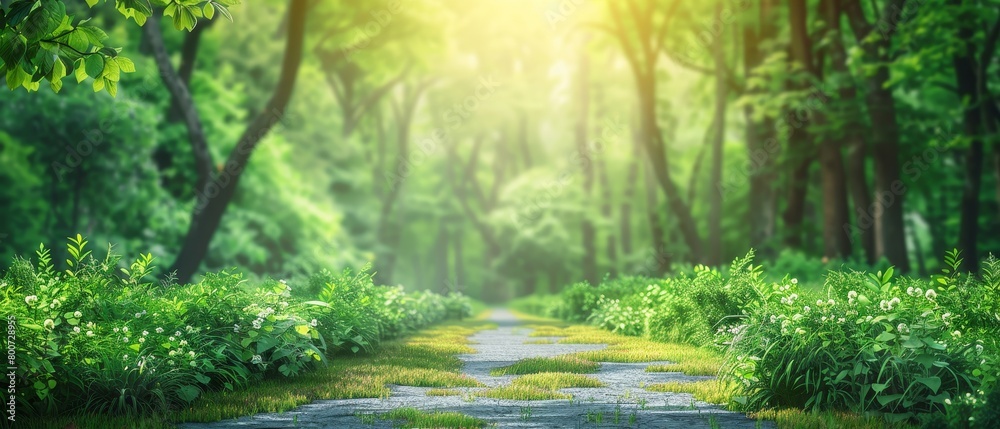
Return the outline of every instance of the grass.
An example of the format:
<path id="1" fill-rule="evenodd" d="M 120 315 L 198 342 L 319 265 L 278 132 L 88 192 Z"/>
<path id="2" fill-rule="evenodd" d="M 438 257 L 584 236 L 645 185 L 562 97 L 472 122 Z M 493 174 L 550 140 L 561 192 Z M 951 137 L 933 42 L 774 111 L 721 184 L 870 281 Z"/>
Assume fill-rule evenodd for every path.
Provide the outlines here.
<path id="1" fill-rule="evenodd" d="M 26 420 L 18 419 L 12 427 L 31 429 L 54 428 L 70 428 L 75 427 L 83 429 L 95 428 L 148 429 L 174 429 L 175 425 L 169 422 L 165 416 L 139 418 L 122 416 L 112 416 L 97 414 L 83 414 L 85 415 L 54 417 L 45 417 Z"/>
<path id="2" fill-rule="evenodd" d="M 385 413 L 379 414 L 378 418 L 382 420 L 390 420 L 394 421 L 396 427 L 408 428 L 481 428 L 491 426 L 487 421 L 459 413 L 453 412 L 427 412 L 411 408 L 399 408 Z"/>
<path id="3" fill-rule="evenodd" d="M 387 384 L 443 388 L 482 386 L 476 379 L 459 373 L 463 363 L 454 355 L 474 352 L 466 338 L 479 330 L 490 328 L 494 325 L 476 321 L 448 323 L 424 330 L 413 336 L 384 343 L 374 354 L 363 354 L 335 357 L 327 367 L 292 379 L 270 379 L 236 392 L 210 392 L 191 407 L 175 414 L 172 420 L 180 422 L 187 421 L 208 422 L 265 412 L 283 412 L 313 401 L 327 399 L 383 398 L 391 394 Z"/>
<path id="4" fill-rule="evenodd" d="M 497 399 L 526 400 L 545 400 L 568 399 L 572 398 L 570 394 L 561 393 L 554 390 L 548 390 L 526 385 L 517 385 L 511 384 L 511 385 L 489 389 L 477 393 L 476 396 Z"/>
<path id="5" fill-rule="evenodd" d="M 554 344 L 554 341 L 550 339 L 536 339 L 534 340 L 529 340 L 524 342 L 524 344 Z"/>
<path id="6" fill-rule="evenodd" d="M 708 403 L 726 405 L 730 404 L 736 387 L 732 382 L 723 381 L 718 379 L 711 379 L 694 382 L 672 382 L 647 385 L 646 390 L 657 392 L 676 392 L 693 394 L 694 398 Z"/>
<path id="7" fill-rule="evenodd" d="M 460 390 L 454 389 L 431 388 L 425 392 L 426 396 L 463 396 L 464 392 Z"/>
<path id="8" fill-rule="evenodd" d="M 748 414 L 750 418 L 761 420 L 771 420 L 775 421 L 778 429 L 916 429 L 916 426 L 905 423 L 890 423 L 879 417 L 873 416 L 868 417 L 850 413 L 829 411 L 816 413 L 808 412 L 798 409 L 783 409 L 779 410 L 766 410 Z"/>
<path id="9" fill-rule="evenodd" d="M 519 386 L 532 387 L 550 390 L 555 390 L 574 387 L 581 388 L 591 388 L 602 387 L 605 385 L 595 378 L 579 374 L 556 372 L 545 372 L 543 373 L 528 374 L 519 377 L 512 381 L 511 386 Z"/>
<path id="10" fill-rule="evenodd" d="M 718 375 L 720 366 L 718 361 L 709 359 L 701 361 L 693 360 L 688 361 L 683 364 L 679 364 L 675 363 L 659 365 L 650 365 L 646 367 L 645 372 L 681 372 L 688 375 Z"/>
<path id="11" fill-rule="evenodd" d="M 548 358 L 529 358 L 520 360 L 510 365 L 492 369 L 490 373 L 493 376 L 530 374 L 549 372 L 584 373 L 593 373 L 598 371 L 600 365 L 592 360 L 588 360 L 573 356 L 559 356 Z"/>

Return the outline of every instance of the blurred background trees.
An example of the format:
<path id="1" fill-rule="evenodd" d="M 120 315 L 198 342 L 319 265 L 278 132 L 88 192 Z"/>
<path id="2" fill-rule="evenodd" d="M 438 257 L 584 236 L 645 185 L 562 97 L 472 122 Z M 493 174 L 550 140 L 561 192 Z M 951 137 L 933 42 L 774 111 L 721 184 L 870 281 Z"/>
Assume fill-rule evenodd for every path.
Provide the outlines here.
<path id="1" fill-rule="evenodd" d="M 53 72 L 22 76 L 45 55 L 12 61 L 14 37 L 28 45 L 35 36 L 7 18 L 30 2 L 26 18 L 52 1 L 2 1 L 4 81 L 17 89 L 0 96 L 0 260 L 82 232 L 94 242 L 117 242 L 121 253 L 153 252 L 165 276 L 172 262 L 183 274 L 236 266 L 256 274 L 282 277 L 373 261 L 379 282 L 419 289 L 458 290 L 490 300 L 555 289 L 572 281 L 633 273 L 659 274 L 678 264 L 718 264 L 744 254 L 750 246 L 788 270 L 890 263 L 905 271 L 928 272 L 946 249 L 959 246 L 971 271 L 981 255 L 1000 249 L 1000 152 L 997 141 L 997 39 L 1000 34 L 1000 2 L 983 0 L 724 0 L 702 3 L 677 0 L 302 1 L 304 26 L 287 2 L 246 2 L 229 8 L 234 22 L 200 15 L 191 31 L 174 20 L 141 27 L 113 4 L 65 5 L 74 25 L 100 27 L 109 37 L 100 44 L 122 48 L 100 56 L 130 58 L 136 73 L 119 73 L 114 97 L 92 84 L 111 75 L 105 69 L 78 80 L 70 69 L 58 95 L 47 87 Z M 231 192 L 212 235 L 190 226 L 208 184 L 226 174 L 227 158 L 266 126 Z M 295 70 L 288 69 L 296 28 L 305 29 Z M 191 239 L 204 241 L 204 255 L 192 251 Z M 154 24 L 165 1 L 150 4 Z M 190 94 L 190 104 L 178 96 L 180 87 Z M 197 132 L 188 113 L 197 110 Z"/>

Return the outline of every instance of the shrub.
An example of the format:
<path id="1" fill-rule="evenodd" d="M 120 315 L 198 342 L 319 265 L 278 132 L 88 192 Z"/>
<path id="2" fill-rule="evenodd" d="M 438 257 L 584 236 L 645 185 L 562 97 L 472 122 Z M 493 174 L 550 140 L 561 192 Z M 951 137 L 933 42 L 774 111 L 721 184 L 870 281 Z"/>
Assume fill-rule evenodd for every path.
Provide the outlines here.
<path id="1" fill-rule="evenodd" d="M 457 294 L 446 297 L 429 292 L 406 293 L 400 288 L 374 286 L 367 271 L 334 275 L 324 271 L 309 279 L 323 285 L 317 300 L 292 294 L 292 286 L 282 280 L 267 280 L 251 286 L 236 270 L 208 274 L 198 283 L 181 286 L 145 281 L 152 268 L 153 256 L 144 254 L 124 268 L 110 247 L 103 259 L 95 259 L 80 235 L 70 240 L 66 270 L 57 271 L 46 248 L 40 245 L 34 262 L 16 257 L 0 282 L 2 312 L 12 316 L 16 335 L 13 344 L 17 369 L 17 408 L 27 416 L 82 412 L 122 415 L 159 413 L 187 405 L 207 390 L 234 389 L 268 376 L 292 377 L 323 364 L 340 351 L 370 348 L 386 337 L 398 335 L 444 318 L 467 316 L 469 300 Z"/>

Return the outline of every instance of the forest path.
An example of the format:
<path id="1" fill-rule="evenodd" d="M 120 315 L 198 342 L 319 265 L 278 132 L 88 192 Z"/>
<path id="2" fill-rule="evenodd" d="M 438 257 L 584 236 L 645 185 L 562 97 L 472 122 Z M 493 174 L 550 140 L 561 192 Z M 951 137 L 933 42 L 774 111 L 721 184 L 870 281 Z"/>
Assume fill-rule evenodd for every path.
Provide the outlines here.
<path id="1" fill-rule="evenodd" d="M 394 422 L 377 419 L 362 420 L 358 415 L 377 414 L 404 407 L 411 407 L 427 411 L 444 411 L 457 412 L 485 420 L 501 428 L 678 428 L 692 429 L 707 428 L 743 429 L 774 427 L 773 422 L 757 422 L 740 413 L 730 412 L 694 399 L 689 393 L 651 392 L 640 387 L 648 384 L 675 381 L 695 381 L 712 377 L 689 376 L 678 373 L 645 373 L 646 366 L 665 362 L 629 363 L 602 363 L 598 372 L 591 375 L 604 383 L 604 388 L 566 388 L 558 391 L 573 395 L 572 399 L 526 401 L 488 398 L 475 396 L 476 392 L 492 387 L 507 386 L 516 376 L 490 376 L 491 369 L 508 365 L 525 358 L 553 356 L 606 348 L 605 344 L 538 344 L 536 340 L 553 339 L 557 337 L 529 337 L 532 330 L 508 310 L 495 309 L 487 319 L 498 328 L 480 331 L 468 338 L 478 353 L 457 355 L 464 363 L 463 372 L 482 382 L 488 388 L 461 388 L 462 396 L 426 396 L 428 388 L 391 385 L 392 394 L 387 398 L 378 398 L 317 401 L 284 413 L 269 413 L 211 423 L 186 423 L 178 427 L 189 429 L 350 428 L 392 428 Z"/>

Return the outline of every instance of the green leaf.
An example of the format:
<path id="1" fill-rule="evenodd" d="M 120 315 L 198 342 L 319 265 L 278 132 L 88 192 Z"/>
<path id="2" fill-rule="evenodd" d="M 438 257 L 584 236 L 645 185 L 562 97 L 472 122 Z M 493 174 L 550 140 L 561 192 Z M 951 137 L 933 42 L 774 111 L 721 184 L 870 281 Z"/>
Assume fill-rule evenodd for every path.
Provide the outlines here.
<path id="1" fill-rule="evenodd" d="M 184 385 L 177 390 L 177 396 L 186 402 L 191 402 L 195 400 L 200 394 L 200 390 L 196 386 L 192 385 Z"/>
<path id="2" fill-rule="evenodd" d="M 36 3 L 36 0 L 19 0 L 11 4 L 6 15 L 7 22 L 7 26 L 12 27 L 19 25 L 29 14 Z"/>
<path id="3" fill-rule="evenodd" d="M 104 70 L 105 66 L 105 61 L 103 56 L 96 54 L 90 55 L 85 59 L 85 71 L 86 75 L 96 79 L 101 76 Z"/>
<path id="4" fill-rule="evenodd" d="M 63 19 L 66 15 L 65 6 L 62 1 L 54 0 L 43 0 L 40 6 L 32 11 L 25 21 L 22 27 L 22 33 L 30 43 L 36 42 L 53 32 L 62 23 Z"/>
<path id="5" fill-rule="evenodd" d="M 876 397 L 879 403 L 884 406 L 890 403 L 899 400 L 904 396 L 901 394 L 894 394 L 892 395 L 879 395 Z"/>
<path id="6" fill-rule="evenodd" d="M 888 387 L 888 383 L 873 383 L 871 386 L 873 391 L 876 393 L 880 393 L 886 389 Z"/>
<path id="7" fill-rule="evenodd" d="M 3 33 L 0 39 L 0 58 L 7 64 L 9 69 L 19 68 L 17 67 L 23 57 L 26 49 L 26 43 L 20 35 L 8 31 Z"/>
<path id="8" fill-rule="evenodd" d="M 89 7 L 92 8 L 96 5 L 98 4 L 99 0 L 85 0 Z"/>
<path id="9" fill-rule="evenodd" d="M 877 336 L 875 340 L 881 342 L 887 342 L 896 339 L 897 337 L 896 335 L 889 332 L 882 332 L 881 334 Z"/>
<path id="10" fill-rule="evenodd" d="M 211 380 L 211 378 L 200 373 L 196 373 L 198 374 L 195 374 L 195 379 L 199 382 L 203 384 L 209 384 Z"/>
<path id="11" fill-rule="evenodd" d="M 941 387 L 942 381 L 940 377 L 934 376 L 928 377 L 917 377 L 916 381 L 925 385 L 929 388 L 936 394 Z"/>
<path id="12" fill-rule="evenodd" d="M 210 20 L 213 19 L 215 12 L 215 8 L 211 2 L 205 4 L 203 11 L 205 17 Z"/>
<path id="13" fill-rule="evenodd" d="M 257 341 L 257 353 L 260 354 L 265 352 L 273 348 L 279 344 L 280 340 L 276 338 L 270 337 L 263 337 Z"/>
<path id="14" fill-rule="evenodd" d="M 129 58 L 119 56 L 114 59 L 119 68 L 121 72 L 126 73 L 133 73 L 136 71 L 135 66 L 132 60 L 128 59 Z"/>

